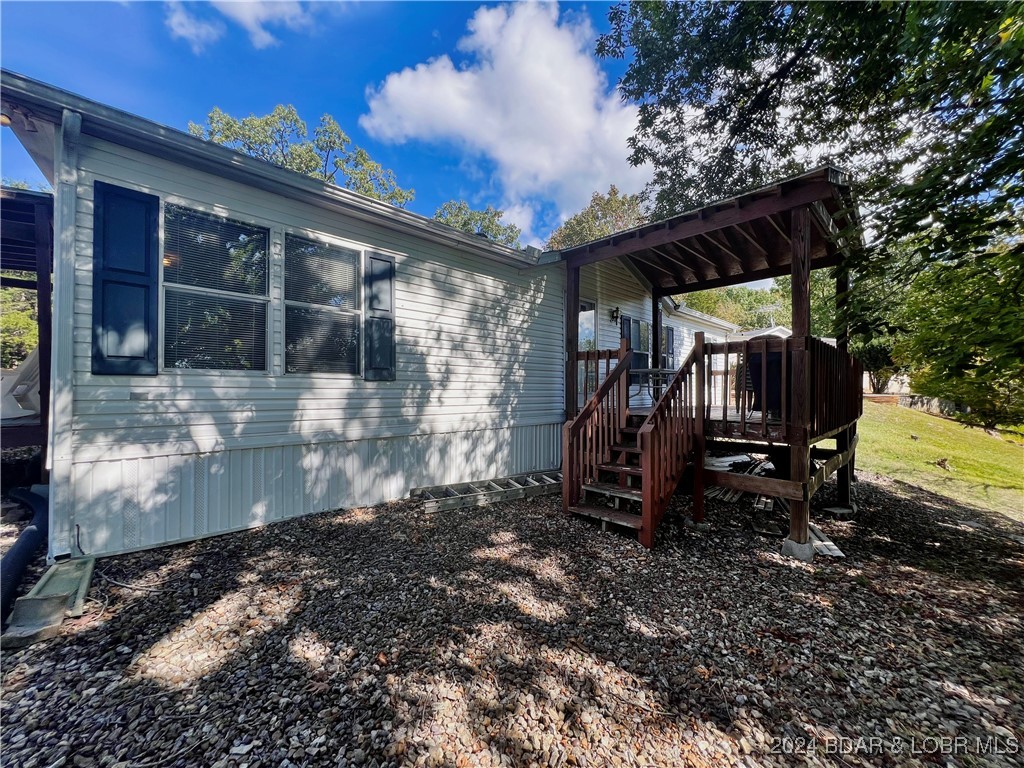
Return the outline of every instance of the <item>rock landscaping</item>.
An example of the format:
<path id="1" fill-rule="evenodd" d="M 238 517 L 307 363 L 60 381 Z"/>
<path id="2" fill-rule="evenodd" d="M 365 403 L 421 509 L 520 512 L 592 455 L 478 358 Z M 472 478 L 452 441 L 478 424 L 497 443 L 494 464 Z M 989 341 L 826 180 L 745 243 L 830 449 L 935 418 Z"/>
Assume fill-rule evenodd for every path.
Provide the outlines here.
<path id="1" fill-rule="evenodd" d="M 330 513 L 175 547 L 98 561 L 89 612 L 51 641 L 2 655 L 2 753 L 4 765 L 46 768 L 61 766 L 518 766 L 1021 765 L 1024 761 L 1024 546 L 1019 525 L 892 481 L 861 474 L 858 515 L 850 520 L 813 519 L 847 556 L 798 563 L 779 556 L 780 540 L 752 531 L 750 505 L 708 501 L 709 532 L 684 526 L 685 498 L 658 532 L 657 548 L 648 552 L 627 536 L 563 516 L 557 496 L 430 514 L 414 502 Z M 828 487 L 815 498 L 816 509 L 832 504 Z"/>

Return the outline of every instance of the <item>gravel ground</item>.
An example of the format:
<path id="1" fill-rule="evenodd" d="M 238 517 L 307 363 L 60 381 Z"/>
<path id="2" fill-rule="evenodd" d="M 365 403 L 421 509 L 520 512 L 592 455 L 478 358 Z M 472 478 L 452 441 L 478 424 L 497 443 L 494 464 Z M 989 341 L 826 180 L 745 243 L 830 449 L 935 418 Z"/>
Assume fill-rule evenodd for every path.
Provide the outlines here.
<path id="1" fill-rule="evenodd" d="M 711 532 L 696 532 L 669 516 L 651 553 L 626 537 L 562 515 L 556 497 L 425 516 L 414 502 L 321 515 L 174 548 L 102 560 L 91 593 L 93 611 L 44 644 L 2 655 L 2 762 L 14 766 L 427 766 L 1012 765 L 1024 765 L 1024 618 L 1024 547 L 1019 526 L 892 481 L 861 475 L 859 517 L 847 523 L 814 517 L 848 558 L 818 558 L 811 566 L 780 558 L 778 541 L 749 528 L 750 504 L 708 503 Z M 826 485 L 815 506 L 827 506 L 833 489 Z"/>

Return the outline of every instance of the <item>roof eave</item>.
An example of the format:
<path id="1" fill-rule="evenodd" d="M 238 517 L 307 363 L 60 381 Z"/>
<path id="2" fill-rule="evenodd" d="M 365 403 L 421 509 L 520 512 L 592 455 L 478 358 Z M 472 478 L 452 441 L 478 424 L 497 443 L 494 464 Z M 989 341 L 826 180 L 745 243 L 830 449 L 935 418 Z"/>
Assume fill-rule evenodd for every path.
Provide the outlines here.
<path id="1" fill-rule="evenodd" d="M 535 265 L 538 255 L 491 242 L 397 207 L 268 163 L 117 109 L 7 70 L 0 70 L 3 102 L 16 104 L 30 110 L 32 117 L 60 125 L 64 108 L 82 115 L 82 131 L 92 136 L 253 187 L 318 206 L 344 215 L 435 242 L 470 254 L 517 267 Z"/>

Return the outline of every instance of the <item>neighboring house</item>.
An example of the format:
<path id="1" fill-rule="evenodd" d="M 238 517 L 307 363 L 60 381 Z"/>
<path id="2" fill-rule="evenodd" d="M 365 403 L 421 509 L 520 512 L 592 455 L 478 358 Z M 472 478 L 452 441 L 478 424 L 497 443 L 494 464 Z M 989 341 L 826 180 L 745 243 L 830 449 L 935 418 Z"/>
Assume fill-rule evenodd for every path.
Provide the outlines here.
<path id="1" fill-rule="evenodd" d="M 730 333 L 729 340 L 739 340 L 750 339 L 765 336 L 773 336 L 779 338 L 791 338 L 792 332 L 789 328 L 782 326 L 776 325 L 767 328 L 763 328 L 745 331 L 737 331 Z"/>
<path id="2" fill-rule="evenodd" d="M 3 116 L 54 188 L 54 333 L 47 461 L 50 471 L 50 557 L 113 554 L 216 534 L 317 511 L 372 504 L 407 496 L 411 488 L 499 477 L 559 467 L 566 410 L 566 265 L 533 249 L 517 251 L 320 181 L 297 174 L 16 74 L 2 72 Z M 595 348 L 617 348 L 627 318 L 637 356 L 651 355 L 651 285 L 625 263 L 611 259 L 582 269 L 580 348 L 589 327 Z M 677 364 L 688 354 L 696 330 L 730 332 L 728 323 L 665 303 L 666 359 Z"/>

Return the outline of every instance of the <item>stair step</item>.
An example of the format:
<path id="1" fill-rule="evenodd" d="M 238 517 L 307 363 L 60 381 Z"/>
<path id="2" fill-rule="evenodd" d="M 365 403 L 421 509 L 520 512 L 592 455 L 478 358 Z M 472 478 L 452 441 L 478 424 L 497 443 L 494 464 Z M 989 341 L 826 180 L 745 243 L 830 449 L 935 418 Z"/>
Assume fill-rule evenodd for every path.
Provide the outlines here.
<path id="1" fill-rule="evenodd" d="M 637 530 L 642 529 L 642 518 L 638 515 L 626 513 L 607 508 L 587 506 L 574 506 L 569 508 L 572 513 L 630 528 Z"/>
<path id="2" fill-rule="evenodd" d="M 621 464 L 607 463 L 609 464 L 598 464 L 597 468 L 601 470 L 636 476 L 643 476 L 643 471 L 641 467 Z"/>
<path id="3" fill-rule="evenodd" d="M 641 427 L 625 427 L 620 431 L 624 434 L 628 434 L 635 435 L 639 433 Z"/>
<path id="4" fill-rule="evenodd" d="M 636 454 L 642 454 L 642 449 L 635 445 L 620 444 L 611 445 L 611 450 L 625 453 Z"/>
<path id="5" fill-rule="evenodd" d="M 600 493 L 609 496 L 613 496 L 633 501 L 642 502 L 642 491 L 638 489 L 603 483 L 591 483 L 582 485 L 584 491 L 590 491 L 596 493 Z"/>

